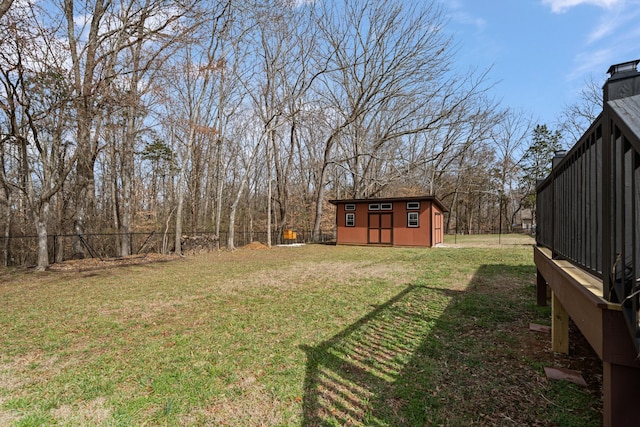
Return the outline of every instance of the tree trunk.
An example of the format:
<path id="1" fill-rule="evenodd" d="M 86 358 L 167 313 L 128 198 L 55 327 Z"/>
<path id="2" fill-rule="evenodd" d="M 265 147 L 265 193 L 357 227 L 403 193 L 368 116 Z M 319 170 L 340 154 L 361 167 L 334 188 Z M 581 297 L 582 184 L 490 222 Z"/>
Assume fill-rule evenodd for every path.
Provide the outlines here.
<path id="1" fill-rule="evenodd" d="M 326 178 L 328 171 L 328 164 L 324 163 L 318 184 L 316 200 L 315 219 L 312 235 L 312 239 L 315 243 L 320 241 L 320 232 L 321 222 L 323 210 L 323 204 L 324 198 L 326 191 L 325 184 Z"/>
<path id="2" fill-rule="evenodd" d="M 275 151 L 275 131 L 270 129 L 269 134 L 269 140 L 266 145 L 267 155 L 266 163 L 267 171 L 267 219 L 266 223 L 267 229 L 267 246 L 271 248 L 271 233 L 272 211 L 272 173 L 271 168 L 272 156 L 271 151 L 272 147 Z"/>
<path id="3" fill-rule="evenodd" d="M 249 175 L 249 171 L 259 144 L 258 144 L 254 150 L 249 165 L 246 170 L 235 198 L 230 210 L 229 221 L 227 244 L 227 249 L 231 250 L 235 250 L 235 221 L 237 209 L 238 206 L 245 187 L 247 183 Z"/>
<path id="4" fill-rule="evenodd" d="M 72 248 L 74 258 L 84 258 L 85 254 L 83 245 L 79 237 L 85 233 L 86 221 L 93 204 L 94 192 L 94 166 L 96 152 L 93 148 L 92 127 L 95 118 L 93 104 L 96 99 L 94 73 L 99 57 L 98 53 L 100 46 L 99 34 L 102 21 L 109 3 L 102 0 L 96 0 L 92 11 L 90 24 L 87 36 L 86 49 L 78 49 L 76 42 L 75 26 L 76 12 L 73 0 L 64 0 L 64 10 L 67 27 L 67 38 L 70 50 L 72 63 L 73 84 L 75 93 L 74 103 L 77 125 L 77 133 L 76 137 L 79 155 L 76 167 L 76 208 L 74 218 L 73 230 L 76 235 Z M 84 59 L 79 56 L 84 55 Z"/>
<path id="5" fill-rule="evenodd" d="M 45 201 L 36 209 L 34 209 L 34 221 L 37 233 L 38 246 L 36 271 L 44 271 L 49 267 L 48 244 L 47 224 L 49 216 L 49 202 Z"/>
<path id="6" fill-rule="evenodd" d="M 14 0 L 3 0 L 1 1 L 0 2 L 0 17 L 1 19 L 3 15 L 7 13 L 7 12 L 11 6 Z"/>
<path id="7" fill-rule="evenodd" d="M 108 172 L 104 174 L 109 177 L 111 204 L 111 212 L 113 224 L 113 229 L 116 230 L 116 247 L 119 252 L 121 249 L 121 240 L 119 232 L 120 230 L 120 208 L 117 177 L 117 153 L 115 136 L 111 135 L 110 154 L 110 160 L 111 164 L 110 171 L 110 177 Z"/>
<path id="8" fill-rule="evenodd" d="M 260 140 L 253 149 L 246 168 L 237 193 L 230 209 L 228 233 L 227 244 L 227 249 L 231 250 L 235 249 L 234 233 L 235 229 L 235 219 L 238 205 L 245 188 L 247 184 L 252 166 L 261 144 Z"/>
<path id="9" fill-rule="evenodd" d="M 9 243 L 10 239 L 11 221 L 12 216 L 11 213 L 12 196 L 11 192 L 6 191 L 6 209 L 3 210 L 3 222 L 5 225 L 3 236 L 3 252 L 2 265 L 6 267 L 9 265 L 9 261 L 10 257 L 9 250 L 10 246 Z"/>
<path id="10" fill-rule="evenodd" d="M 320 231 L 323 208 L 323 203 L 326 190 L 325 185 L 326 180 L 329 170 L 329 164 L 331 153 L 335 139 L 341 130 L 354 119 L 351 116 L 351 120 L 347 120 L 328 137 L 325 144 L 321 173 L 317 183 L 316 202 L 315 217 L 312 235 L 312 240 L 316 242 L 320 241 Z"/>
<path id="11" fill-rule="evenodd" d="M 237 206 L 238 205 L 237 201 L 239 201 L 239 197 L 241 193 L 239 191 L 238 196 L 231 207 L 229 217 L 229 222 L 227 238 L 227 250 L 235 250 L 235 240 L 234 242 L 235 237 L 234 233 L 235 229 L 235 221 Z"/>
<path id="12" fill-rule="evenodd" d="M 222 193 L 224 186 L 224 181 L 222 178 L 222 140 L 218 139 L 216 150 L 216 165 L 215 178 L 216 184 L 215 207 L 215 228 L 216 244 L 218 251 L 220 248 L 220 232 L 221 224 L 222 202 Z"/>
<path id="13" fill-rule="evenodd" d="M 447 218 L 445 230 L 446 233 L 450 233 L 451 229 L 451 222 L 455 213 L 456 231 L 456 235 L 458 230 L 458 220 L 459 222 L 457 206 L 458 194 L 457 188 L 455 192 L 454 192 L 451 204 L 449 208 L 449 214 Z"/>
<path id="14" fill-rule="evenodd" d="M 77 189 L 76 192 L 76 209 L 73 228 L 75 237 L 72 249 L 74 259 L 83 259 L 85 256 L 85 249 L 79 236 L 83 236 L 85 232 L 87 216 L 91 208 L 94 195 L 94 175 L 93 170 L 94 162 L 93 155 L 88 152 L 88 149 L 84 149 L 82 158 L 78 160 L 78 166 L 76 170 Z"/>
<path id="15" fill-rule="evenodd" d="M 120 232 L 121 236 L 120 243 L 120 255 L 124 257 L 131 255 L 131 242 L 130 238 L 132 215 L 132 183 L 134 171 L 134 161 L 133 157 L 135 137 L 135 122 L 134 117 L 136 108 L 129 106 L 129 116 L 125 140 L 122 147 L 122 212 L 120 220 Z"/>
<path id="16" fill-rule="evenodd" d="M 184 172 L 184 165 L 180 172 L 177 189 L 178 193 L 178 200 L 176 216 L 175 231 L 175 254 L 181 256 L 182 256 L 181 243 L 183 215 L 184 197 L 184 179 L 185 181 Z"/>
<path id="17" fill-rule="evenodd" d="M 64 240 L 61 236 L 64 232 L 64 225 L 63 221 L 64 215 L 64 202 L 63 189 L 58 194 L 55 200 L 56 218 L 56 222 L 57 224 L 55 233 L 59 236 L 54 242 L 55 247 L 54 252 L 55 256 L 54 263 L 60 263 L 64 261 Z"/>

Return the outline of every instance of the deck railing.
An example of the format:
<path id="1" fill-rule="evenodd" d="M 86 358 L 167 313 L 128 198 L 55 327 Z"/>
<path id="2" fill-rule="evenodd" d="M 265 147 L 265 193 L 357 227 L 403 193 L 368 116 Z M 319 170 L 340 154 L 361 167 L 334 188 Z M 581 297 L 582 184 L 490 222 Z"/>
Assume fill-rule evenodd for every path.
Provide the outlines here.
<path id="1" fill-rule="evenodd" d="M 640 307 L 640 252 L 638 248 L 640 240 L 640 94 L 629 98 L 605 101 L 602 113 L 578 142 L 563 158 L 554 158 L 554 167 L 549 177 L 537 185 L 537 244 L 551 249 L 554 258 L 567 260 L 596 276 L 602 280 L 604 298 L 611 302 L 621 304 L 636 349 L 640 352 L 640 329 L 638 311 Z"/>
<path id="2" fill-rule="evenodd" d="M 555 258 L 567 259 L 598 277 L 602 278 L 603 264 L 602 256 L 603 226 L 602 205 L 603 201 L 602 184 L 602 131 L 601 120 L 598 120 L 583 137 L 562 160 L 558 153 L 554 161 L 554 168 L 549 177 L 537 186 L 537 231 L 536 236 L 537 244 L 551 249 Z"/>

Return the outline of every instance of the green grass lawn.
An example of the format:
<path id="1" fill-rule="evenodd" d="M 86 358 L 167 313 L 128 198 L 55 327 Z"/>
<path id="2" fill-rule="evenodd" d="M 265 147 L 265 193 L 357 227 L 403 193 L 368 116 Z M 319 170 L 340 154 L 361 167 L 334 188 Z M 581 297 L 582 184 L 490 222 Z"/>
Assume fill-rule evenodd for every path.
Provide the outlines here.
<path id="1" fill-rule="evenodd" d="M 528 234 L 456 234 L 458 235 L 450 234 L 444 236 L 445 245 L 449 245 L 456 244 L 462 246 L 472 246 L 476 247 L 483 246 L 520 245 L 535 244 L 535 238 Z"/>
<path id="2" fill-rule="evenodd" d="M 549 382 L 544 375 L 544 366 L 572 366 L 572 358 L 551 354 L 548 335 L 528 331 L 529 322 L 549 322 L 549 309 L 535 307 L 535 269 L 530 245 L 515 243 L 511 245 L 423 249 L 353 247 L 312 245 L 198 255 L 169 262 L 78 272 L 50 272 L 39 274 L 9 271 L 0 274 L 0 425 L 32 426 L 49 425 L 129 426 L 134 425 L 244 425 L 248 426 L 335 425 L 397 426 L 436 425 L 601 425 L 601 404 L 597 384 L 584 389 L 568 383 Z"/>

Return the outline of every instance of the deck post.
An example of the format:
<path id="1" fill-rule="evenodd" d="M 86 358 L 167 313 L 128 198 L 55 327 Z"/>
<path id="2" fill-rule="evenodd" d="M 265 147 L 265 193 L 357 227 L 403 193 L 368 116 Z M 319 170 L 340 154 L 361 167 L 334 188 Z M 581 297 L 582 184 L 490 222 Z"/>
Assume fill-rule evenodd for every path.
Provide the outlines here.
<path id="1" fill-rule="evenodd" d="M 553 291 L 552 293 L 552 351 L 554 352 L 568 354 L 569 350 L 569 316 L 559 299 Z"/>
<path id="2" fill-rule="evenodd" d="M 603 423 L 605 427 L 630 426 L 638 426 L 638 421 L 637 417 L 640 404 L 640 363 L 635 347 L 629 338 L 626 321 L 621 310 L 603 310 L 603 349 L 602 353 L 603 367 Z"/>
<path id="3" fill-rule="evenodd" d="M 636 426 L 638 422 L 638 396 L 640 396 L 640 369 L 632 367 L 603 362 L 603 412 L 604 418 L 603 423 L 605 427 L 630 426 Z"/>

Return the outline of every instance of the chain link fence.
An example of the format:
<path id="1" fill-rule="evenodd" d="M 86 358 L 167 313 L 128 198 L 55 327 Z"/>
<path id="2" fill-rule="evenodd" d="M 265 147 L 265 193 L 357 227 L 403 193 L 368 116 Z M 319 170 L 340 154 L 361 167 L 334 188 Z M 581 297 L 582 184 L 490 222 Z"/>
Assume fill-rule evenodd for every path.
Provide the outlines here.
<path id="1" fill-rule="evenodd" d="M 77 240 L 81 241 L 84 251 L 85 257 L 104 259 L 117 258 L 121 255 L 122 239 L 128 239 L 132 254 L 165 253 L 175 253 L 175 233 L 166 233 L 153 231 L 124 234 L 112 233 L 96 233 L 79 236 L 74 234 L 56 235 L 48 236 L 49 259 L 52 264 L 74 258 L 73 245 Z M 36 265 L 38 236 L 23 236 L 0 237 L 0 260 L 4 266 L 27 267 Z M 188 254 L 208 252 L 227 248 L 228 232 L 222 232 L 218 235 L 212 232 L 203 231 L 181 236 L 181 252 Z M 267 232 L 234 232 L 234 244 L 237 249 L 254 242 L 267 243 Z M 289 244 L 298 243 L 308 243 L 312 241 L 311 232 L 297 231 L 295 239 L 282 240 L 282 236 L 271 233 L 271 245 L 283 243 Z M 333 233 L 321 233 L 320 239 L 321 243 L 331 242 L 335 240 Z"/>

